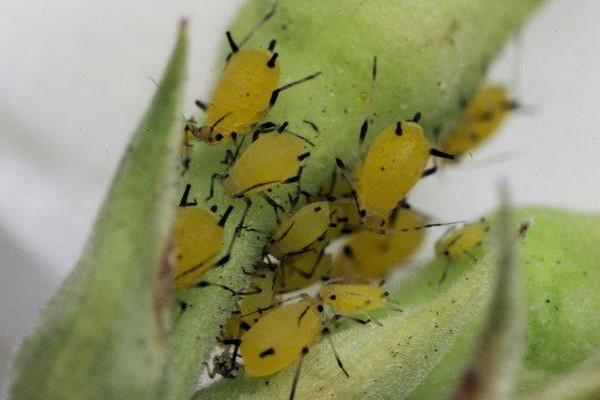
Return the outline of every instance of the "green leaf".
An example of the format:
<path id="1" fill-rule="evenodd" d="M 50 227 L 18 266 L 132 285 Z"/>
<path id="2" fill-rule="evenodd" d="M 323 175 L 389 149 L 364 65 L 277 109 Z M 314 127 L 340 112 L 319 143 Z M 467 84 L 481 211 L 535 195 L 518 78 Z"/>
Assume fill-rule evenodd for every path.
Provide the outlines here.
<path id="1" fill-rule="evenodd" d="M 535 392 L 521 397 L 524 400 L 595 400 L 600 398 L 600 351 L 580 364 L 567 374 L 554 381 Z"/>
<path id="2" fill-rule="evenodd" d="M 431 139 L 448 131 L 460 114 L 460 98 L 469 98 L 477 87 L 493 57 L 540 4 L 542 0 L 510 0 L 499 2 L 436 0 L 403 1 L 391 0 L 362 1 L 280 0 L 276 15 L 255 33 L 245 47 L 265 47 L 271 39 L 276 39 L 282 67 L 282 84 L 322 70 L 322 76 L 282 94 L 266 119 L 278 122 L 289 121 L 291 130 L 315 141 L 317 145 L 307 163 L 302 179 L 302 189 L 314 192 L 328 181 L 334 164 L 330 146 L 351 166 L 357 161 L 357 134 L 368 110 L 368 102 L 360 100 L 360 94 L 370 88 L 372 60 L 377 55 L 379 70 L 374 104 L 377 117 L 371 128 L 368 143 L 380 129 L 396 121 L 411 118 L 418 110 L 423 113 L 423 126 Z M 234 299 L 221 289 L 180 291 L 177 296 L 192 305 L 180 318 L 175 329 L 174 350 L 174 376 L 176 391 L 172 399 L 188 398 L 195 387 L 203 361 L 213 347 L 215 337 L 233 307 Z M 223 160 L 225 146 L 212 146 L 197 142 L 192 150 L 191 168 L 180 183 L 180 194 L 187 183 L 191 184 L 193 197 L 206 207 L 217 204 L 221 210 L 231 203 L 237 208 L 232 220 L 239 218 L 244 202 L 223 197 L 219 188 L 212 202 L 205 202 L 212 173 L 224 173 Z M 225 267 L 210 272 L 206 277 L 233 288 L 241 288 L 248 282 L 241 269 L 257 263 L 268 238 L 263 235 L 244 234 L 234 247 L 231 260 Z M 231 28 L 235 38 L 243 38 L 271 8 L 272 1 L 248 0 Z M 276 224 L 272 209 L 260 199 L 254 199 L 246 225 L 265 231 L 273 230 Z M 272 197 L 285 207 L 289 207 L 286 196 L 297 188 L 283 186 L 273 191 Z M 303 120 L 314 121 L 322 132 L 319 138 Z M 227 227 L 231 236 L 235 221 Z"/>
<path id="3" fill-rule="evenodd" d="M 527 393 L 548 383 L 569 371 L 600 348 L 600 322 L 597 311 L 600 307 L 597 284 L 600 279 L 600 271 L 597 266 L 600 255 L 600 215 L 578 213 L 542 207 L 528 207 L 515 212 L 515 224 L 527 218 L 533 220 L 533 226 L 522 244 L 519 255 L 523 275 L 527 335 L 524 353 L 517 376 L 516 393 Z M 447 392 L 445 388 L 454 387 L 466 358 L 470 353 L 481 322 L 464 331 L 463 335 L 431 373 L 409 396 L 409 400 L 424 400 L 443 397 Z M 439 277 L 446 264 L 441 260 L 432 263 L 423 271 L 402 282 L 397 290 L 401 304 L 410 304 L 422 302 L 424 298 L 436 295 Z M 451 285 L 455 280 L 466 279 L 465 274 L 471 269 L 471 262 L 467 259 L 452 265 L 446 285 Z M 484 246 L 475 253 L 477 258 L 483 257 L 488 249 Z"/>
<path id="4" fill-rule="evenodd" d="M 171 292 L 171 277 L 164 261 L 176 186 L 175 160 L 179 145 L 181 128 L 179 111 L 187 53 L 186 23 L 182 23 L 176 45 L 156 93 L 147 112 L 133 136 L 115 176 L 81 259 L 43 313 L 34 330 L 21 346 L 12 373 L 11 398 L 15 400 L 28 399 L 160 399 L 167 390 Z"/>

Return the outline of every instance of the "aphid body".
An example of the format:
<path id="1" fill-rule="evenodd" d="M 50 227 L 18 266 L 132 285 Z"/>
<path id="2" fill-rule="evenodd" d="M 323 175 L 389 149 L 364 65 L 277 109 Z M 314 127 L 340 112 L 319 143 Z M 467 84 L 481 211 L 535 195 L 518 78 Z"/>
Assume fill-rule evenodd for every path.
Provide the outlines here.
<path id="1" fill-rule="evenodd" d="M 465 110 L 461 118 L 453 131 L 449 132 L 440 142 L 441 149 L 446 152 L 454 154 L 458 157 L 473 150 L 490 137 L 497 131 L 499 126 L 517 105 L 510 98 L 506 89 L 500 86 L 488 83 L 483 85 L 475 95 L 470 103 Z"/>
<path id="2" fill-rule="evenodd" d="M 336 284 L 324 285 L 319 293 L 319 297 L 323 300 L 323 303 L 329 306 L 336 312 L 348 316 L 364 314 L 387 305 L 386 294 L 381 287 L 371 284 Z"/>
<path id="3" fill-rule="evenodd" d="M 224 234 L 223 226 L 213 213 L 195 206 L 177 208 L 175 217 L 174 234 L 175 284 L 176 288 L 184 288 L 193 286 L 204 272 L 214 265 L 217 256 L 222 249 Z"/>
<path id="4" fill-rule="evenodd" d="M 317 301 L 309 297 L 305 297 L 300 301 L 292 304 L 288 304 L 278 307 L 259 320 L 249 331 L 244 334 L 240 348 L 240 353 L 243 359 L 246 372 L 249 376 L 267 376 L 279 371 L 293 362 L 301 356 L 319 336 L 322 325 L 322 317 Z"/>
<path id="5" fill-rule="evenodd" d="M 382 234 L 366 229 L 361 229 L 352 233 L 342 251 L 336 255 L 332 267 L 331 277 L 351 277 L 355 280 L 365 280 L 382 278 L 392 268 L 406 261 L 421 245 L 425 236 L 425 229 L 418 229 L 424 226 L 424 217 L 411 209 L 401 209 L 389 228 L 383 227 L 386 233 Z M 405 232 L 395 231 L 395 230 L 414 229 Z"/>
<path id="6" fill-rule="evenodd" d="M 450 231 L 440 238 L 435 245 L 435 250 L 436 256 L 445 258 L 449 263 L 464 255 L 469 254 L 487 239 L 490 228 L 488 223 L 484 218 L 481 221 L 463 226 L 462 228 Z"/>
<path id="7" fill-rule="evenodd" d="M 226 195 L 232 197 L 241 197 L 261 192 L 286 181 L 298 173 L 301 160 L 310 154 L 305 152 L 305 141 L 296 135 L 284 132 L 273 132 L 262 135 L 243 152 L 230 169 L 227 176 L 223 181 L 223 190 Z"/>
<path id="8" fill-rule="evenodd" d="M 356 191 L 360 208 L 366 212 L 367 216 L 372 215 L 385 220 L 391 212 L 417 183 L 422 176 L 430 156 L 430 146 L 421 126 L 415 122 L 409 121 L 403 121 L 390 125 L 378 134 L 365 157 L 364 161 L 358 167 L 356 183 Z"/>
<path id="9" fill-rule="evenodd" d="M 241 49 L 233 52 L 220 76 L 215 88 L 211 102 L 207 106 L 205 121 L 199 132 L 199 139 L 211 143 L 227 142 L 231 143 L 235 142 L 235 136 L 246 134 L 255 125 L 264 118 L 270 107 L 270 99 L 279 82 L 281 71 L 279 63 L 272 51 L 264 49 Z"/>
<path id="10" fill-rule="evenodd" d="M 275 232 L 268 248 L 268 252 L 277 258 L 282 258 L 286 255 L 298 252 L 305 252 L 315 242 L 323 238 L 331 223 L 331 210 L 327 201 L 306 204 L 295 212 L 280 225 Z"/>

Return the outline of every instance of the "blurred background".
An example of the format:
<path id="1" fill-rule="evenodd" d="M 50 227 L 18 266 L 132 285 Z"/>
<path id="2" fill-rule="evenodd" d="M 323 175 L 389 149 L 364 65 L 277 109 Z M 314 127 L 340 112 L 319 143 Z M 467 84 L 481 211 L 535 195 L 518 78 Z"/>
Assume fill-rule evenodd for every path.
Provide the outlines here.
<path id="1" fill-rule="evenodd" d="M 0 394 L 4 385 L 8 363 L 22 337 L 29 331 L 42 307 L 77 260 L 130 135 L 147 106 L 172 45 L 179 18 L 190 18 L 190 60 L 185 113 L 193 113 L 193 98 L 207 98 L 214 75 L 213 67 L 228 24 L 242 0 L 181 0 L 177 2 L 97 0 L 38 0 L 34 1 L 2 0 L 0 18 Z M 496 208 L 496 183 L 506 176 L 517 205 L 539 204 L 585 211 L 600 211 L 600 176 L 596 167 L 600 156 L 600 88 L 599 1 L 550 0 L 527 26 L 518 39 L 509 44 L 492 69 L 491 78 L 513 88 L 524 108 L 503 125 L 501 133 L 460 165 L 421 182 L 411 196 L 411 202 L 442 220 L 474 219 Z M 417 259 L 422 262 L 432 257 L 431 246 L 425 247 Z M 440 232 L 432 232 L 432 242 Z"/>

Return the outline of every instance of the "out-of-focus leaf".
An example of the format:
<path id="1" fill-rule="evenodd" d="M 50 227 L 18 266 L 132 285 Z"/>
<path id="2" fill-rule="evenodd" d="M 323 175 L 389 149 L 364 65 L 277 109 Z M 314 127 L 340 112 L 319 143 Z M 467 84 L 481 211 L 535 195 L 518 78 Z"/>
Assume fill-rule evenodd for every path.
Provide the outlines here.
<path id="1" fill-rule="evenodd" d="M 92 235 L 79 262 L 43 313 L 34 330 L 21 346 L 12 373 L 11 399 L 162 399 L 168 385 L 168 335 L 170 327 L 171 277 L 164 261 L 170 227 L 176 182 L 175 160 L 180 140 L 180 121 L 179 110 L 186 63 L 187 45 L 185 24 L 182 23 L 177 42 L 156 93 L 147 112 L 133 136 L 120 165 L 93 229 Z"/>
<path id="2" fill-rule="evenodd" d="M 505 400 L 511 397 L 524 343 L 524 308 L 522 292 L 522 284 L 519 261 L 516 255 L 517 240 L 526 236 L 530 226 L 530 220 L 524 220 L 516 233 L 512 228 L 512 210 L 510 205 L 506 186 L 502 185 L 502 204 L 497 220 L 495 236 L 497 241 L 496 251 L 498 263 L 490 308 L 486 321 L 476 345 L 472 351 L 471 360 L 460 378 L 452 398 L 456 400 Z"/>

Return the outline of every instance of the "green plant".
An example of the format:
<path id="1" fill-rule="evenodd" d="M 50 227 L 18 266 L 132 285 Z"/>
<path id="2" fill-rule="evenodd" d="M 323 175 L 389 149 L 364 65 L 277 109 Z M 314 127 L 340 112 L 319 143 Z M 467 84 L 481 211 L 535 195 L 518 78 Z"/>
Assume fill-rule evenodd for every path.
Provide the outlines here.
<path id="1" fill-rule="evenodd" d="M 167 247 L 171 210 L 175 203 L 175 163 L 180 127 L 177 123 L 185 59 L 185 29 L 181 29 L 179 41 L 146 117 L 142 122 L 123 161 L 83 258 L 50 305 L 34 332 L 23 345 L 15 366 L 11 395 L 13 399 L 38 398 L 189 398 L 219 329 L 233 307 L 234 298 L 221 291 L 191 289 L 175 295 L 191 305 L 172 328 L 168 308 L 172 303 L 171 276 L 163 255 Z M 298 395 L 379 398 L 441 399 L 453 391 L 479 337 L 486 342 L 519 336 L 518 273 L 516 259 L 524 266 L 528 342 L 516 385 L 522 396 L 543 386 L 598 350 L 600 342 L 593 283 L 599 280 L 593 260 L 598 260 L 599 217 L 534 208 L 517 212 L 517 220 L 533 216 L 536 221 L 517 258 L 506 256 L 513 247 L 507 214 L 500 218 L 503 241 L 498 254 L 482 249 L 477 266 L 458 263 L 452 266 L 452 276 L 442 287 L 436 284 L 444 265 L 437 260 L 395 290 L 394 298 L 406 309 L 403 315 L 382 315 L 383 328 L 375 330 L 361 327 L 343 329 L 334 338 L 353 376 L 349 381 L 341 377 L 326 347 L 317 345 L 307 359 Z M 371 57 L 378 55 L 380 68 L 374 107 L 378 115 L 371 129 L 376 132 L 392 120 L 409 118 L 421 110 L 425 132 L 445 134 L 459 117 L 458 98 L 472 95 L 493 56 L 542 1 L 507 0 L 502 2 L 464 1 L 342 1 L 281 1 L 276 16 L 253 36 L 248 46 L 260 46 L 277 37 L 286 80 L 323 70 L 323 76 L 282 96 L 268 119 L 289 122 L 298 133 L 315 138 L 302 120 L 312 120 L 344 159 L 354 163 L 355 138 L 365 113 L 359 94 L 369 88 Z M 289 368 L 272 378 L 225 381 L 198 393 L 196 398 L 286 397 L 293 372 Z M 240 268 L 259 261 L 266 238 L 243 233 L 227 266 L 208 272 L 207 277 L 235 288 L 244 287 L 247 278 Z M 179 184 L 179 194 L 188 182 L 201 202 L 206 197 L 211 173 L 222 171 L 223 146 L 193 145 L 191 167 Z M 304 190 L 315 191 L 328 179 L 334 159 L 322 142 L 312 154 L 302 180 Z M 243 36 L 271 7 L 267 1 L 249 0 L 232 28 L 234 35 Z M 470 363 L 474 376 L 485 376 L 491 367 L 506 372 L 519 355 L 500 359 L 497 352 L 477 350 L 483 356 Z M 252 207 L 246 224 L 266 232 L 276 228 L 270 208 Z M 237 206 L 231 218 L 240 218 L 241 205 L 217 193 L 215 203 Z M 495 334 L 489 319 L 496 319 L 509 335 Z M 501 374 L 507 384 L 493 396 L 504 396 L 511 383 L 510 373 Z M 280 187 L 273 195 L 282 201 L 292 188 Z M 475 390 L 472 398 L 496 398 Z M 593 376 L 585 366 L 578 379 Z M 543 257 L 545 268 L 533 268 Z"/>

